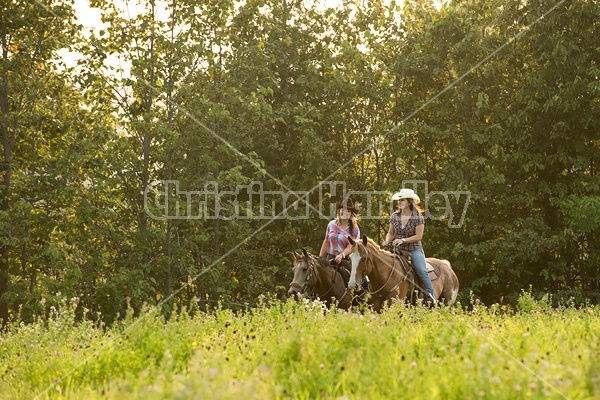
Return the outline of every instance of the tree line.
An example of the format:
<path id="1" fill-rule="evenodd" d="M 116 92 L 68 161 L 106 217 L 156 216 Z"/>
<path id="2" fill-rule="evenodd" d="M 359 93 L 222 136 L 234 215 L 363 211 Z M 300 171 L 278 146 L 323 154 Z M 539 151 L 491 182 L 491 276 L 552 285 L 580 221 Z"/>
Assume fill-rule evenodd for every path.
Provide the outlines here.
<path id="1" fill-rule="evenodd" d="M 427 202 L 425 254 L 450 260 L 458 275 L 463 297 L 471 293 L 485 302 L 513 302 L 523 289 L 551 293 L 562 301 L 598 301 L 600 282 L 600 94 L 599 1 L 449 1 L 440 6 L 429 0 L 343 2 L 333 9 L 301 0 L 206 0 L 141 1 L 137 15 L 127 16 L 111 1 L 95 0 L 90 4 L 102 11 L 103 28 L 89 32 L 77 23 L 73 1 L 44 0 L 39 2 L 11 0 L 0 5 L 1 48 L 0 119 L 3 147 L 0 190 L 0 319 L 17 315 L 27 321 L 65 298 L 78 297 L 80 306 L 108 323 L 123 314 L 128 304 L 139 310 L 145 304 L 172 307 L 192 302 L 252 306 L 262 293 L 284 298 L 291 275 L 291 252 L 303 247 L 316 252 L 320 246 L 331 207 L 345 191 L 354 193 L 361 206 L 360 230 L 379 241 L 386 233 L 390 193 L 411 183 Z M 76 66 L 64 62 L 65 51 L 80 54 Z"/>

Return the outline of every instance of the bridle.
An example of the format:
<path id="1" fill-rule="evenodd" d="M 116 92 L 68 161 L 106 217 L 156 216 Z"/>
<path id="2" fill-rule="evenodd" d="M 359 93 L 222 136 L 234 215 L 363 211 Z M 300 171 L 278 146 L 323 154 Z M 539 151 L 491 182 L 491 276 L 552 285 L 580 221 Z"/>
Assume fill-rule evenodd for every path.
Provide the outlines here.
<path id="1" fill-rule="evenodd" d="M 311 258 L 306 256 L 301 258 L 297 259 L 297 262 L 306 262 L 308 266 L 308 272 L 305 280 L 303 284 L 301 285 L 295 282 L 290 283 L 290 288 L 296 288 L 300 289 L 298 293 L 304 294 L 307 288 L 310 281 L 315 274 L 315 270 L 314 272 L 315 267 L 313 263 Z M 312 298 L 314 297 L 314 293 L 316 288 L 316 284 L 312 286 L 311 290 L 308 294 L 309 297 Z"/>
<path id="2" fill-rule="evenodd" d="M 390 273 L 385 282 L 380 288 L 373 292 L 369 292 L 371 296 L 378 294 L 378 297 L 383 298 L 387 297 L 390 293 L 394 293 L 402 283 L 408 279 L 409 273 L 403 265 L 402 261 L 400 264 L 404 271 L 403 278 L 390 290 L 384 295 L 378 293 L 384 289 L 390 281 L 396 270 L 395 264 L 396 258 L 394 254 L 392 258 L 392 263 Z M 371 251 L 368 246 L 363 244 L 367 257 L 365 257 L 367 265 L 364 274 L 368 275 L 369 267 L 368 269 L 370 263 L 370 270 L 373 270 L 375 267 L 374 263 L 372 259 Z M 363 257 L 361 254 L 361 260 Z"/>
<path id="3" fill-rule="evenodd" d="M 315 274 L 315 258 L 310 256 L 305 256 L 296 260 L 299 262 L 305 261 L 308 265 L 308 272 L 305 280 L 303 284 L 301 285 L 294 282 L 290 283 L 290 287 L 297 287 L 300 293 L 304 294 L 306 289 L 308 288 L 311 290 L 307 294 L 309 298 L 313 299 L 315 298 L 316 284 L 316 280 L 313 286 L 309 288 L 309 283 Z M 333 278 L 329 288 L 326 292 L 319 296 L 322 300 L 327 299 L 327 295 L 334 289 L 335 280 L 339 272 L 334 270 Z M 335 297 L 337 301 L 341 301 L 348 293 L 347 286 L 345 290 L 340 298 Z"/>

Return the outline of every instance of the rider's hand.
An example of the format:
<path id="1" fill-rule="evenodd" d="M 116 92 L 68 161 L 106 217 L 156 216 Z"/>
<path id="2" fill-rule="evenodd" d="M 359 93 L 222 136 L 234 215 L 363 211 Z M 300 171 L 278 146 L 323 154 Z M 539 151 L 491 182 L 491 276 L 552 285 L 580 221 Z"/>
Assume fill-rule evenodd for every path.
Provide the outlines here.
<path id="1" fill-rule="evenodd" d="M 383 243 L 382 241 L 381 247 L 386 247 L 390 244 L 389 243 L 386 239 Z"/>
<path id="2" fill-rule="evenodd" d="M 343 254 L 339 254 L 335 256 L 334 260 L 336 264 L 339 264 L 343 258 Z"/>
<path id="3" fill-rule="evenodd" d="M 392 241 L 392 245 L 395 246 L 400 246 L 405 243 L 403 239 L 395 239 Z"/>

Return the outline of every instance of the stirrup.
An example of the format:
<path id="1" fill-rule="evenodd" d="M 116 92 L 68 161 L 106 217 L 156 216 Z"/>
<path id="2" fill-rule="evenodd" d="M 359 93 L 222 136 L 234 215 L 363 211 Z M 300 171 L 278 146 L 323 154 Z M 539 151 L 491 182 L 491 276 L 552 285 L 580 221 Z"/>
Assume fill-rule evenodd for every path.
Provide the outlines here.
<path id="1" fill-rule="evenodd" d="M 431 307 L 439 306 L 437 305 L 439 304 L 438 300 L 434 298 L 434 296 L 429 293 L 427 293 L 427 296 L 423 299 L 423 303 L 424 305 L 428 305 Z"/>

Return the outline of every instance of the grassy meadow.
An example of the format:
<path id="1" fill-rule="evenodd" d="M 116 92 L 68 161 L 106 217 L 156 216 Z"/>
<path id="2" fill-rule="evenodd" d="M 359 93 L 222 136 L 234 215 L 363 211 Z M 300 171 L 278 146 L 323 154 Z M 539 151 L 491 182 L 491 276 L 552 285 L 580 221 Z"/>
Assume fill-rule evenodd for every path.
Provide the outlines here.
<path id="1" fill-rule="evenodd" d="M 239 312 L 218 308 L 210 312 L 183 310 L 167 322 L 154 310 L 146 310 L 138 318 L 128 315 L 119 324 L 109 328 L 75 318 L 76 300 L 67 302 L 48 319 L 27 324 L 13 324 L 0 336 L 0 399 L 13 399 L 346 399 L 600 399 L 600 307 L 551 306 L 547 297 L 537 301 L 524 291 L 516 309 L 495 305 L 487 307 L 473 300 L 467 306 L 433 309 L 407 307 L 398 303 L 378 314 L 366 310 L 349 312 L 326 310 L 318 303 L 264 301 L 262 306 Z"/>

